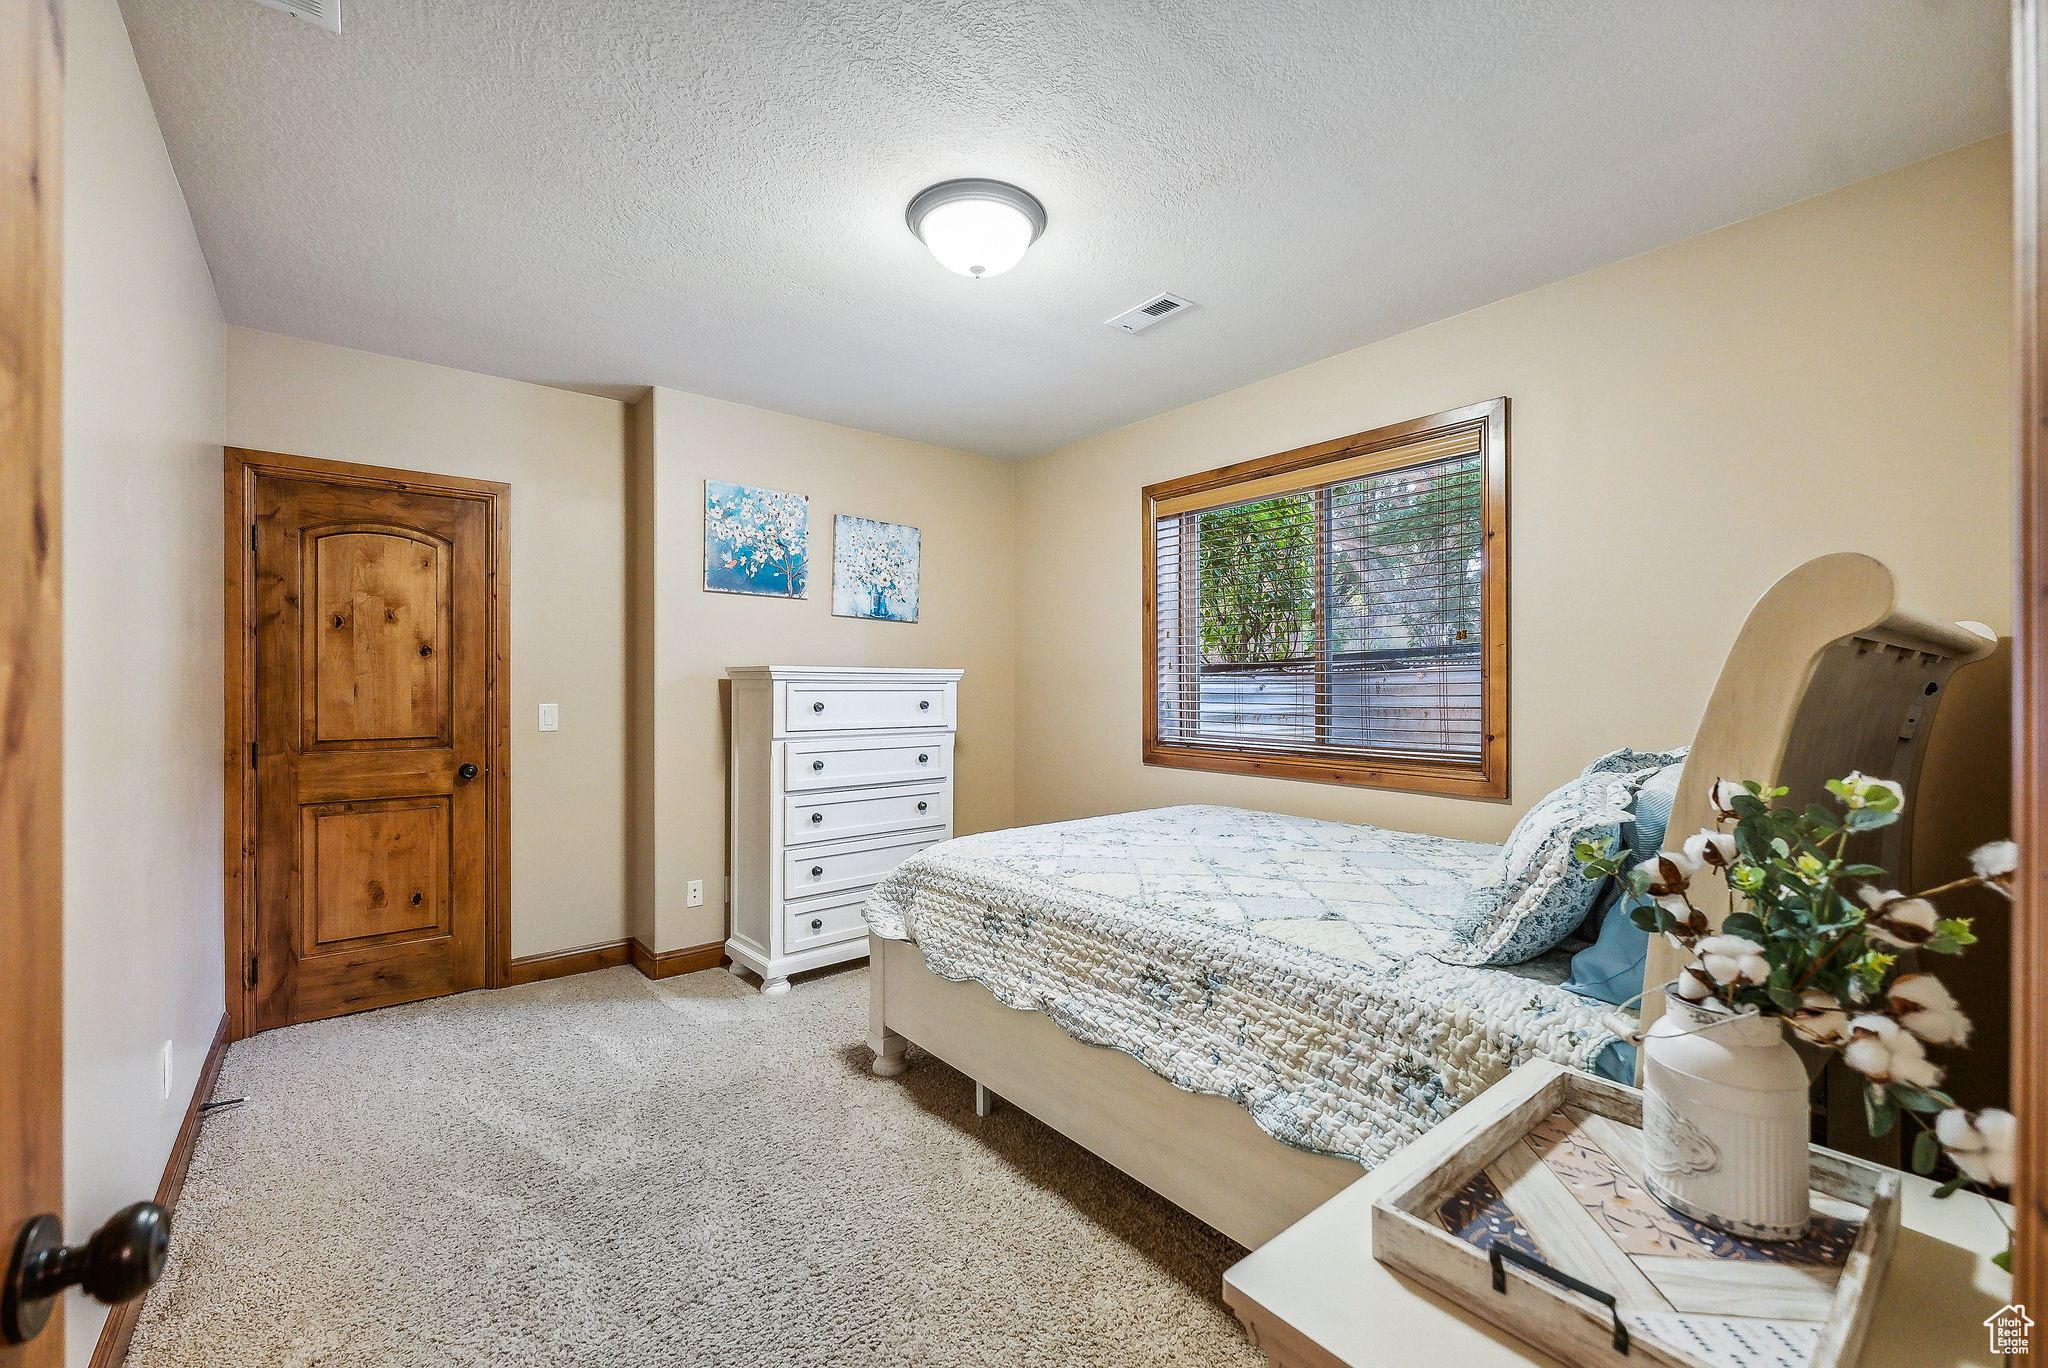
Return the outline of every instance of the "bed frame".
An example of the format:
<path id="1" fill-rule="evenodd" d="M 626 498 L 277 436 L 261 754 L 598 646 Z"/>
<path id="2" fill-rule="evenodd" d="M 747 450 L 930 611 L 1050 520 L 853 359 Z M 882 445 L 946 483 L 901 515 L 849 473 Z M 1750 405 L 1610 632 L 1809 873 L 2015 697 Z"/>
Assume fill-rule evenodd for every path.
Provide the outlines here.
<path id="1" fill-rule="evenodd" d="M 875 937 L 872 943 L 870 1041 L 874 1073 L 887 1078 L 903 1073 L 907 1044 L 914 1043 L 1240 1243 L 1255 1249 L 1363 1174 L 1357 1163 L 1296 1150 L 1262 1132 L 1243 1109 L 1226 1099 L 1183 1092 L 1121 1052 L 1077 1042 L 1040 1013 L 1008 1008 L 977 984 L 949 982 L 930 971 L 914 944 Z M 1995 643 L 1989 631 L 1901 610 L 1892 573 L 1867 555 L 1837 554 L 1813 560 L 1781 578 L 1753 607 L 1727 657 L 1686 761 L 1670 828 L 1680 833 L 1708 823 L 1706 790 L 1715 776 L 1776 777 L 1801 803 L 1819 795 L 1822 780 L 1854 768 L 1900 780 L 1911 801 L 1922 748 L 1944 686 L 1955 667 L 1988 653 Z M 1865 854 L 1907 880 L 1910 842 L 1903 822 L 1880 833 Z M 1645 983 L 1667 983 L 1680 968 L 1676 950 L 1653 939 Z"/>

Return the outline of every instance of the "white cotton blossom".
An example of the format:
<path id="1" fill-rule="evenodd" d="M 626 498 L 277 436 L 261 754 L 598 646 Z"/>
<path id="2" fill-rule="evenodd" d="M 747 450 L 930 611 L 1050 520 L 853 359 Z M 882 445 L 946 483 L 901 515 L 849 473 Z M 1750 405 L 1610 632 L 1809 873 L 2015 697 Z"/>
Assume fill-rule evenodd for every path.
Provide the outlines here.
<path id="1" fill-rule="evenodd" d="M 1734 835 L 1708 829 L 1704 829 L 1685 839 L 1683 846 L 1683 856 L 1697 864 L 1719 869 L 1726 869 L 1732 866 L 1740 856 Z"/>
<path id="2" fill-rule="evenodd" d="M 1925 1043 L 1941 1045 L 1961 1045 L 1966 1043 L 1971 1030 L 1971 1024 L 1945 985 L 1931 974 L 1915 973 L 1900 976 L 1888 990 L 1890 1004 L 1901 1025 Z"/>
<path id="3" fill-rule="evenodd" d="M 1892 1018 L 1875 1014 L 1862 1014 L 1848 1021 L 1849 1038 L 1842 1051 L 1844 1062 L 1879 1086 L 1894 1082 L 1923 1089 L 1938 1087 L 1943 1071 L 1927 1059 L 1922 1042 Z"/>
<path id="4" fill-rule="evenodd" d="M 1647 891 L 1653 898 L 1683 894 L 1693 876 L 1699 872 L 1700 862 L 1681 852 L 1663 851 L 1657 855 L 1643 861 L 1636 866 L 1636 870 L 1647 874 L 1650 880 Z"/>
<path id="5" fill-rule="evenodd" d="M 1747 788 L 1739 781 L 1727 779 L 1716 779 L 1710 789 L 1710 801 L 1718 814 L 1725 818 L 1734 818 L 1736 814 L 1734 803 L 1738 797 L 1751 796 Z"/>
<path id="6" fill-rule="evenodd" d="M 1714 985 L 1701 963 L 1696 960 L 1683 968 L 1675 982 L 1674 989 L 1681 998 L 1690 1002 L 1703 1002 L 1715 996 Z"/>
<path id="7" fill-rule="evenodd" d="M 1866 931 L 1874 939 L 1891 946 L 1911 949 L 1924 944 L 1933 937 L 1939 917 L 1933 904 L 1924 899 L 1907 897 L 1896 890 L 1881 890 L 1868 886 L 1859 890 L 1858 897 L 1871 912 L 1866 918 Z"/>
<path id="8" fill-rule="evenodd" d="M 1771 969 L 1763 954 L 1763 947 L 1744 937 L 1729 935 L 1717 935 L 1702 938 L 1694 947 L 1701 966 L 1712 980 L 1720 985 L 1761 984 L 1768 980 Z"/>
<path id="9" fill-rule="evenodd" d="M 1837 1045 L 1848 1031 L 1848 1017 L 1837 998 L 1826 990 L 1808 988 L 1802 994 L 1802 1007 L 1788 1019 L 1792 1029 L 1806 1039 L 1820 1045 Z"/>
<path id="10" fill-rule="evenodd" d="M 2011 875 L 2017 870 L 2018 850 L 2016 843 L 2011 840 L 2001 840 L 1988 843 L 1971 852 L 1970 860 L 1974 871 L 1980 878 L 1994 879 Z"/>
<path id="11" fill-rule="evenodd" d="M 1961 1172 L 1974 1181 L 1992 1186 L 2008 1186 L 2013 1179 L 2017 1124 L 2010 1112 L 1991 1108 L 1975 1114 L 1960 1108 L 1951 1108 L 1940 1113 L 1935 1122 L 1936 1135 L 1948 1156 Z"/>
<path id="12" fill-rule="evenodd" d="M 1683 894 L 1672 894 L 1657 897 L 1653 900 L 1656 905 L 1668 913 L 1680 924 L 1688 924 L 1696 912 Z"/>
<path id="13" fill-rule="evenodd" d="M 2012 840 L 2001 840 L 1985 844 L 1971 853 L 1970 860 L 1974 874 L 1989 887 L 2010 899 L 2018 865 L 2018 848 Z"/>

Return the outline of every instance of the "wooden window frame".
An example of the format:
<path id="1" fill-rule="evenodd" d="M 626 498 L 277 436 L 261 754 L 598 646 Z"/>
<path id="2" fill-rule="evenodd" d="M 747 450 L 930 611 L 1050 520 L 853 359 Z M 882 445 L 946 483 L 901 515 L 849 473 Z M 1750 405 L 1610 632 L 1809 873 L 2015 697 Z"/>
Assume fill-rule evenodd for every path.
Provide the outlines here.
<path id="1" fill-rule="evenodd" d="M 1292 779 L 1465 798 L 1499 800 L 1509 796 L 1508 399 L 1500 398 L 1146 486 L 1141 495 L 1141 544 L 1142 760 L 1147 765 Z M 1160 740 L 1158 707 L 1159 661 L 1156 523 L 1161 503 L 1257 481 L 1271 481 L 1326 465 L 1371 463 L 1368 458 L 1385 455 L 1388 469 L 1398 467 L 1402 450 L 1463 433 L 1476 433 L 1482 473 L 1482 591 L 1481 596 L 1482 742 L 1477 765 L 1373 757 L 1357 753 L 1285 752 L 1165 743 Z"/>
<path id="2" fill-rule="evenodd" d="M 487 732 L 485 776 L 488 809 L 485 905 L 485 986 L 494 989 L 510 982 L 510 743 L 509 484 L 232 447 L 224 449 L 224 851 L 223 897 L 226 1004 L 230 1040 L 251 1035 L 256 993 L 246 970 L 254 938 L 255 776 L 250 764 L 254 714 L 254 554 L 250 539 L 257 478 L 270 475 L 474 500 L 484 505 L 488 532 L 487 586 L 491 601 L 487 631 Z"/>

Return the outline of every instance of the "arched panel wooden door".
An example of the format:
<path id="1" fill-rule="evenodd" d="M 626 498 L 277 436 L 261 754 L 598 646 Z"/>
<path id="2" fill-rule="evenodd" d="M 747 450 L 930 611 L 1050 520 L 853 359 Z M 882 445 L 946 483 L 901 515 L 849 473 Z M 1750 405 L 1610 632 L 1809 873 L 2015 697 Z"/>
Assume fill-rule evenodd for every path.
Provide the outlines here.
<path id="1" fill-rule="evenodd" d="M 477 491 L 424 488 L 391 471 L 376 480 L 250 463 L 289 460 L 241 454 L 250 531 L 247 585 L 248 880 L 245 1033 L 485 986 L 494 980 L 496 906 L 503 895 L 494 865 L 502 790 L 497 661 L 497 485 Z"/>

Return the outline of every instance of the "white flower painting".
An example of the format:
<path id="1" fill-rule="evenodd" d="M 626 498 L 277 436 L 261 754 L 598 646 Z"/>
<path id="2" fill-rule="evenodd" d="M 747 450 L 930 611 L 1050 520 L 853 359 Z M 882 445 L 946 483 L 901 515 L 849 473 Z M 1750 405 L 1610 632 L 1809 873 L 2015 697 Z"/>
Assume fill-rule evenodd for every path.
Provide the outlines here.
<path id="1" fill-rule="evenodd" d="M 712 480 L 705 481 L 705 587 L 707 591 L 798 598 L 806 596 L 808 564 L 808 496 Z"/>
<path id="2" fill-rule="evenodd" d="M 834 522 L 833 610 L 834 615 L 913 623 L 919 619 L 920 541 L 919 528 L 843 515 L 836 515 Z"/>

